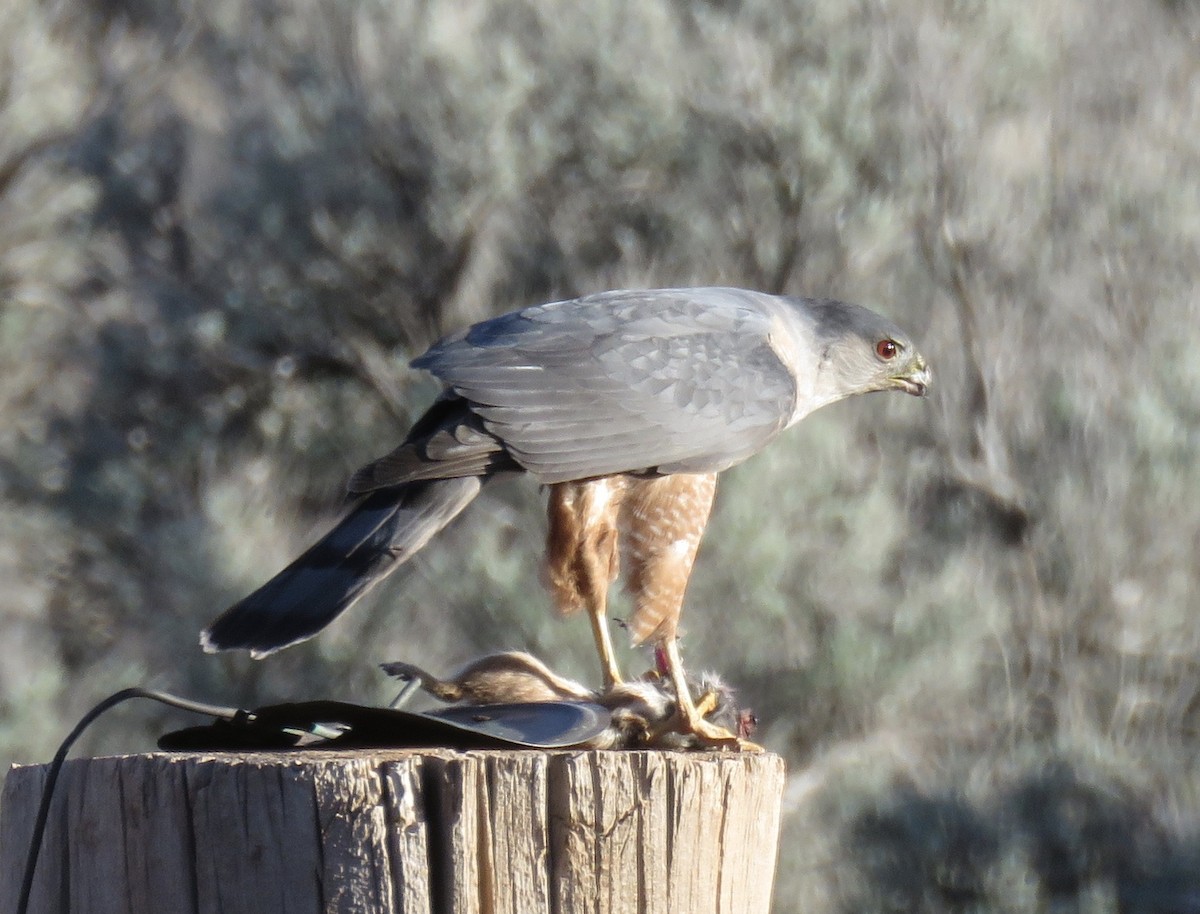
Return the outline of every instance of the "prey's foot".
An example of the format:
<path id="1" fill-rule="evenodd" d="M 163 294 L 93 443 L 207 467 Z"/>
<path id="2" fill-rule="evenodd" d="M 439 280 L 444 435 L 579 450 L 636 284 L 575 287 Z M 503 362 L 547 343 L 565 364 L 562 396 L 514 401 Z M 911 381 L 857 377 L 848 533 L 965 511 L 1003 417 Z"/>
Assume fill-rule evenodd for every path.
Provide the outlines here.
<path id="1" fill-rule="evenodd" d="M 593 693 L 583 685 L 558 675 L 539 659 L 525 652 L 506 651 L 486 655 L 470 662 L 446 679 L 438 679 L 415 665 L 399 662 L 380 665 L 385 673 L 417 685 L 440 700 L 471 705 L 507 703 L 558 701 L 586 701 L 592 699 Z M 408 695 L 408 686 L 396 700 Z"/>

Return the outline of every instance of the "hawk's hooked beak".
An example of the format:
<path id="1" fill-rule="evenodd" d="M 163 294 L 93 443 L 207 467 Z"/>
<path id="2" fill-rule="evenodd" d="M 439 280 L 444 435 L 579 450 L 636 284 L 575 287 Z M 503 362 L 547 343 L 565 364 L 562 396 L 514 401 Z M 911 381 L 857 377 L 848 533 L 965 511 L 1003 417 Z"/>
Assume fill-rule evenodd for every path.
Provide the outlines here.
<path id="1" fill-rule="evenodd" d="M 891 385 L 898 389 L 915 396 L 924 397 L 932 380 L 932 375 L 923 357 L 916 353 L 904 373 L 888 378 Z"/>

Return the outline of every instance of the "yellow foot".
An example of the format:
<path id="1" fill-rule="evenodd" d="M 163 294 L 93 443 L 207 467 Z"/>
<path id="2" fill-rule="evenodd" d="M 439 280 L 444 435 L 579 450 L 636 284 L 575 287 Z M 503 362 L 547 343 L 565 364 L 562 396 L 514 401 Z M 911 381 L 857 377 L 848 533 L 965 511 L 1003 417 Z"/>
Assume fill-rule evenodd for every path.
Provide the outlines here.
<path id="1" fill-rule="evenodd" d="M 724 728 L 709 722 L 705 718 L 719 702 L 719 690 L 712 688 L 695 704 L 692 700 L 684 671 L 677 640 L 669 638 L 660 643 L 660 652 L 657 656 L 661 668 L 670 678 L 675 697 L 676 711 L 672 716 L 675 732 L 691 738 L 702 746 L 741 751 L 764 751 L 761 747 L 742 738 Z"/>
<path id="2" fill-rule="evenodd" d="M 741 738 L 724 728 L 713 724 L 701 718 L 693 723 L 683 722 L 682 730 L 696 738 L 702 745 L 714 748 L 756 753 L 766 751 L 763 747 L 750 741 Z"/>
<path id="3" fill-rule="evenodd" d="M 709 690 L 693 706 L 687 705 L 678 708 L 665 720 L 650 729 L 649 740 L 651 745 L 659 744 L 667 734 L 679 734 L 692 738 L 702 747 L 735 751 L 756 752 L 766 751 L 761 746 L 739 737 L 725 728 L 714 724 L 704 718 L 715 710 L 720 699 L 717 692 Z"/>

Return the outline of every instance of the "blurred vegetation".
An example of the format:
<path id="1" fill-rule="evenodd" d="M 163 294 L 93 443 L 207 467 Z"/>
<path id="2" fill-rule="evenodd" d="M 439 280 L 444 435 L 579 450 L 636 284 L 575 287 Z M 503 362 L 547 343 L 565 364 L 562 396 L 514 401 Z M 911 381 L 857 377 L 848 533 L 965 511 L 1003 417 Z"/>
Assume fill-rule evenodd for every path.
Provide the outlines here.
<path id="1" fill-rule="evenodd" d="M 825 410 L 725 479 L 684 615 L 691 666 L 721 669 L 762 718 L 761 740 L 790 760 L 777 911 L 1197 911 L 1200 901 L 1200 626 L 1196 625 L 1200 532 L 1200 314 L 1200 6 L 1179 0 L 991 4 L 974 0 L 602 0 L 593 3 L 262 0 L 9 0 L 0 12 L 0 762 L 44 759 L 84 709 L 119 686 L 144 682 L 231 704 L 315 695 L 370 701 L 390 697 L 374 664 L 415 657 L 436 670 L 492 648 L 529 647 L 572 676 L 597 678 L 586 624 L 552 619 L 536 578 L 543 527 L 533 485 L 499 487 L 368 601 L 315 640 L 263 662 L 201 655 L 196 634 L 216 613 L 277 569 L 334 516 L 349 472 L 390 448 L 436 390 L 404 364 L 440 333 L 520 305 L 607 288 L 721 283 L 858 300 L 890 313 L 920 341 L 938 381 L 931 401 L 866 397 Z M 105 720 L 91 751 L 143 750 L 171 719 L 139 709 Z"/>

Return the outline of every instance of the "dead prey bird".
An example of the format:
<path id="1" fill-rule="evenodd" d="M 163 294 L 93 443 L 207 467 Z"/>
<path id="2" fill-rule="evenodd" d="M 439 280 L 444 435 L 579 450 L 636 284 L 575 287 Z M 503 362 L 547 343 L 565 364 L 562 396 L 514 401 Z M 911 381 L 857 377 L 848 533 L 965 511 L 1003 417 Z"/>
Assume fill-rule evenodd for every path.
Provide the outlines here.
<path id="1" fill-rule="evenodd" d="M 605 706 L 613 717 L 609 729 L 588 742 L 584 747 L 609 749 L 664 748 L 684 749 L 702 748 L 708 745 L 686 729 L 671 682 L 656 671 L 642 678 L 629 680 L 595 691 L 555 673 L 539 659 L 529 653 L 512 651 L 489 654 L 468 663 L 450 676 L 441 679 L 413 664 L 398 662 L 382 664 L 381 669 L 391 677 L 420 684 L 420 688 L 442 701 L 467 705 L 503 704 L 512 702 L 589 701 Z M 751 738 L 756 722 L 751 712 L 737 707 L 733 690 L 714 673 L 705 673 L 688 681 L 691 693 L 698 696 L 697 707 L 709 722 L 736 734 L 742 741 Z"/>

